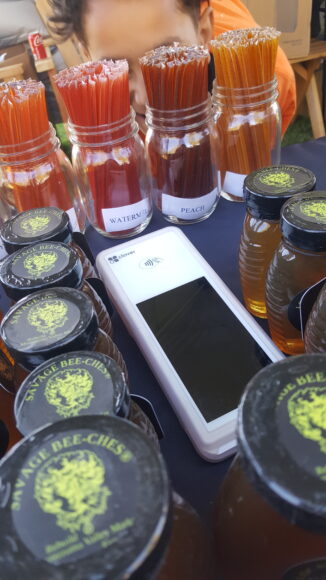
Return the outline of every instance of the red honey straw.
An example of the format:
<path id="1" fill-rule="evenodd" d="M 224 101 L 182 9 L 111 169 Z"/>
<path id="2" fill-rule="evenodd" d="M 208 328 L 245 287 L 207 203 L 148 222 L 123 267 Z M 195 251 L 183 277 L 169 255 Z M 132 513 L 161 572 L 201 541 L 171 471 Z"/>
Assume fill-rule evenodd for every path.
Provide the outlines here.
<path id="1" fill-rule="evenodd" d="M 208 72 L 209 54 L 208 50 L 201 46 L 188 46 L 173 42 L 173 45 L 160 47 L 148 52 L 139 60 L 146 88 L 149 106 L 161 110 L 174 110 L 192 107 L 207 100 L 208 90 Z"/>
<path id="2" fill-rule="evenodd" d="M 126 60 L 102 60 L 82 64 L 62 70 L 54 78 L 57 87 L 65 103 L 71 122 L 77 126 L 92 127 L 114 123 L 127 116 L 130 110 L 128 75 L 128 64 Z"/>
<path id="3" fill-rule="evenodd" d="M 48 131 L 49 127 L 49 123 L 46 106 L 45 93 L 45 87 L 41 82 L 30 79 L 26 80 L 12 81 L 0 83 L 0 146 L 10 146 L 26 142 L 36 138 Z"/>

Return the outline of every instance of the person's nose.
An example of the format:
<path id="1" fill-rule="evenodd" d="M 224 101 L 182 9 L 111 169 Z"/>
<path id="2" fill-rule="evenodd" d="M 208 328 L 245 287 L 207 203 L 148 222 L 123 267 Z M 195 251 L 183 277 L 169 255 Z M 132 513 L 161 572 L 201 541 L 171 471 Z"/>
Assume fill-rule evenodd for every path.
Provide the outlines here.
<path id="1" fill-rule="evenodd" d="M 147 100 L 147 96 L 144 82 L 140 67 L 136 69 L 138 70 L 134 70 L 132 75 L 129 80 L 130 96 L 131 104 L 137 113 L 144 115 L 145 113 L 145 107 Z"/>

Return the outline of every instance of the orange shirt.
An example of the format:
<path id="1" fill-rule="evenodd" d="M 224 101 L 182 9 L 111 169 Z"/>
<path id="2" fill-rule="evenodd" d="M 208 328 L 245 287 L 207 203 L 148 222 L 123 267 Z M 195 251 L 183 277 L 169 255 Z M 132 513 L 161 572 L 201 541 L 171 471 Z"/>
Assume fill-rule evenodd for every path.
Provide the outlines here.
<path id="1" fill-rule="evenodd" d="M 248 10 L 240 0 L 211 0 L 211 5 L 214 12 L 214 37 L 225 31 L 242 28 L 250 28 L 258 26 L 256 22 Z M 278 100 L 281 108 L 282 116 L 282 131 L 283 135 L 294 115 L 296 108 L 296 96 L 295 79 L 293 70 L 283 50 L 279 47 L 276 62 L 276 66 L 275 70 L 278 80 L 279 98 Z"/>

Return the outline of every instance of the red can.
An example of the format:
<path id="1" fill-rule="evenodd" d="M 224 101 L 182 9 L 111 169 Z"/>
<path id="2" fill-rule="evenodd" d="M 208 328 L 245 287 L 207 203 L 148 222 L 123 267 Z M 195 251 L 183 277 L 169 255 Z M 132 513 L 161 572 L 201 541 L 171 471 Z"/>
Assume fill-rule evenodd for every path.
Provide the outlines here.
<path id="1" fill-rule="evenodd" d="M 42 36 L 39 32 L 33 32 L 28 35 L 28 38 L 29 44 L 35 60 L 41 60 L 47 58 L 47 55 Z"/>

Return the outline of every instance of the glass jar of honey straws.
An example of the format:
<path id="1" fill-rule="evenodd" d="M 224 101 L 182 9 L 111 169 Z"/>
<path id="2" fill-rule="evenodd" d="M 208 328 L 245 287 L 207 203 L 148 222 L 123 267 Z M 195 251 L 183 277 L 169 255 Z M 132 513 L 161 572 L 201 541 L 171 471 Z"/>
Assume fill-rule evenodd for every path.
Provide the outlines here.
<path id="1" fill-rule="evenodd" d="M 0 237 L 4 247 L 8 254 L 12 253 L 40 241 L 50 241 L 61 242 L 71 245 L 77 252 L 82 263 L 85 278 L 97 276 L 93 266 L 81 247 L 73 240 L 72 227 L 68 213 L 56 207 L 41 207 L 25 211 L 20 213 L 4 223 L 0 229 Z"/>
<path id="2" fill-rule="evenodd" d="M 83 231 L 85 226 L 85 216 L 74 174 L 69 160 L 60 148 L 60 143 L 48 118 L 45 97 L 45 87 L 41 82 L 30 79 L 0 83 L 0 178 L 1 200 L 1 216 L 4 220 L 10 218 L 18 212 L 29 209 L 46 206 L 55 206 L 67 211 L 71 220 L 73 229 L 79 229 Z"/>
<path id="3" fill-rule="evenodd" d="M 152 216 L 152 208 L 151 193 L 147 166 L 144 153 L 144 145 L 138 133 L 138 126 L 135 120 L 135 114 L 132 109 L 125 118 L 107 125 L 98 127 L 88 127 L 78 126 L 69 121 L 68 126 L 69 135 L 72 145 L 72 155 L 73 165 L 76 172 L 87 216 L 93 227 L 102 234 L 111 238 L 123 238 L 138 234 L 146 228 Z"/>
<path id="4" fill-rule="evenodd" d="M 306 353 L 321 352 L 326 352 L 326 282 L 320 291 L 309 315 L 304 331 L 304 345 Z"/>
<path id="5" fill-rule="evenodd" d="M 177 224 L 191 224 L 208 218 L 214 210 L 219 198 L 219 191 L 217 181 L 217 170 L 213 161 L 211 119 L 211 100 L 207 93 L 209 52 L 206 48 L 198 46 L 185 46 L 174 42 L 171 46 L 162 46 L 148 52 L 140 59 L 140 63 L 147 93 L 148 103 L 146 110 L 146 122 L 148 129 L 145 142 L 147 155 L 149 162 L 154 203 L 167 221 Z"/>
<path id="6" fill-rule="evenodd" d="M 312 172 L 304 168 L 291 165 L 281 165 L 259 169 L 247 176 L 244 181 L 244 195 L 246 207 L 246 212 L 240 244 L 239 257 L 240 280 L 245 304 L 250 313 L 261 318 L 266 318 L 265 287 L 266 273 L 274 252 L 280 241 L 281 235 L 279 224 L 281 208 L 285 201 L 295 194 L 312 190 L 315 186 L 316 178 Z"/>
<path id="7" fill-rule="evenodd" d="M 130 101 L 128 75 L 128 61 L 101 59 L 102 60 L 84 63 L 64 69 L 55 76 L 56 85 L 65 103 L 69 115 L 68 132 L 72 146 L 72 160 L 80 187 L 87 216 L 93 227 L 103 235 L 113 238 L 122 238 L 137 234 L 144 230 L 152 216 L 151 192 L 143 143 L 139 135 L 134 111 L 130 107 Z"/>
<path id="8" fill-rule="evenodd" d="M 57 206 L 68 213 L 73 229 L 84 231 L 85 227 L 85 215 L 75 177 L 69 160 L 60 148 L 59 140 L 56 136 L 53 126 L 49 124 L 48 130 L 31 141 L 8 145 L 0 145 L 0 183 L 4 213 L 2 214 L 4 219 L 10 219 L 18 212 L 47 205 L 52 206 Z"/>
<path id="9" fill-rule="evenodd" d="M 281 115 L 278 103 L 277 79 L 273 78 L 272 80 L 262 85 L 244 88 L 231 88 L 218 85 L 214 80 L 213 93 L 213 130 L 215 150 L 215 154 L 219 170 L 222 196 L 232 201 L 243 201 L 243 186 L 246 176 L 257 169 L 280 163 L 281 143 Z"/>
<path id="10" fill-rule="evenodd" d="M 213 125 L 216 162 L 220 172 L 221 196 L 233 201 L 243 201 L 243 183 L 246 176 L 257 169 L 280 163 L 281 130 L 281 114 L 278 102 L 277 80 L 275 76 L 275 64 L 280 32 L 271 27 L 258 27 L 252 28 L 231 30 L 223 33 L 209 43 L 214 58 L 215 74 L 216 80 L 213 87 Z"/>
<path id="11" fill-rule="evenodd" d="M 146 118 L 148 129 L 145 142 L 151 170 L 153 198 L 156 205 L 167 221 L 181 225 L 199 222 L 209 217 L 215 209 L 219 197 L 216 168 L 212 160 L 211 133 L 211 108 L 210 99 L 203 103 L 189 108 L 173 111 L 158 110 L 152 107 L 147 107 Z"/>
<path id="12" fill-rule="evenodd" d="M 266 281 L 266 303 L 269 328 L 273 341 L 285 354 L 299 354 L 305 351 L 301 331 L 293 323 L 291 311 L 297 308 L 299 299 L 303 291 L 326 276 L 326 192 L 315 191 L 302 194 L 298 194 L 284 204 L 281 210 L 280 226 L 282 234 L 282 238 L 268 269 Z"/>
<path id="13" fill-rule="evenodd" d="M 250 381 L 240 402 L 238 418 L 238 454 L 232 464 L 219 492 L 216 514 L 216 549 L 220 578 L 227 580 L 323 580 L 326 576 L 326 450 L 325 427 L 326 397 L 326 354 L 304 354 L 269 365 L 262 370 Z"/>

